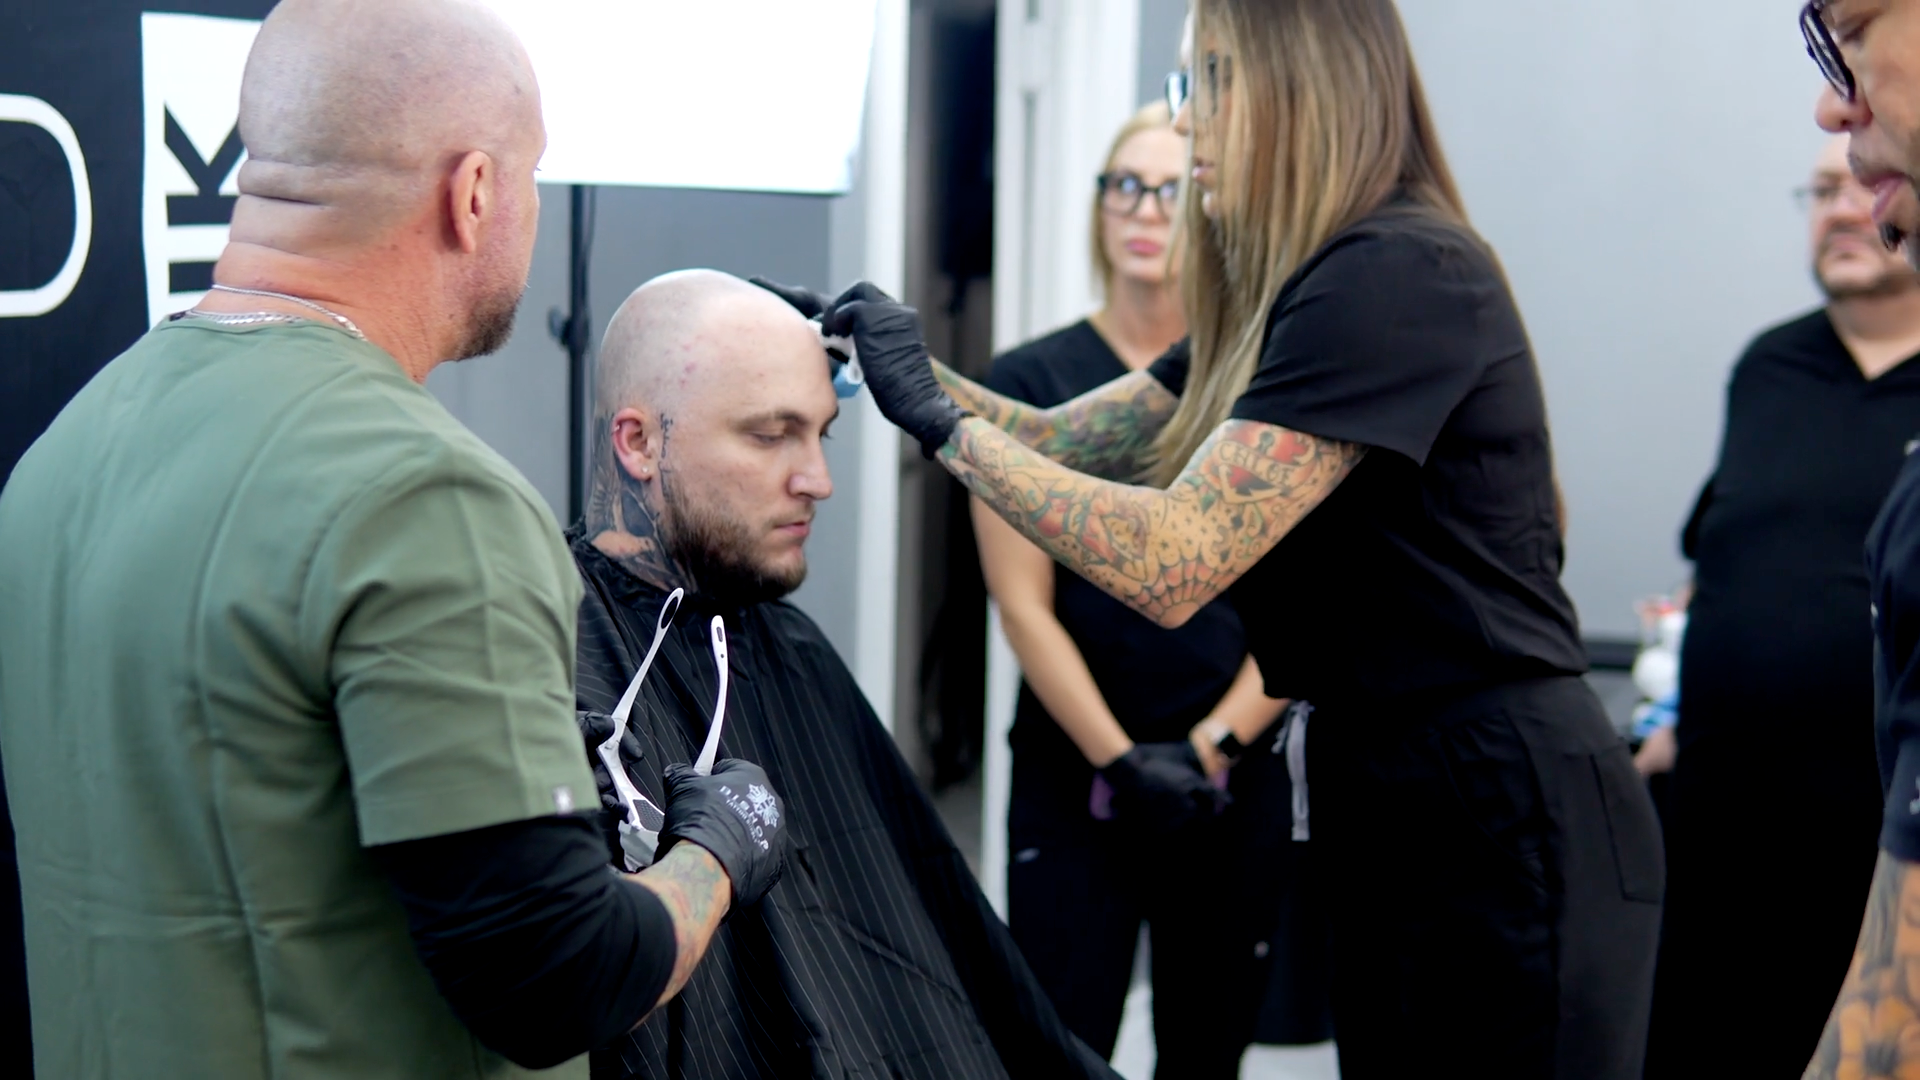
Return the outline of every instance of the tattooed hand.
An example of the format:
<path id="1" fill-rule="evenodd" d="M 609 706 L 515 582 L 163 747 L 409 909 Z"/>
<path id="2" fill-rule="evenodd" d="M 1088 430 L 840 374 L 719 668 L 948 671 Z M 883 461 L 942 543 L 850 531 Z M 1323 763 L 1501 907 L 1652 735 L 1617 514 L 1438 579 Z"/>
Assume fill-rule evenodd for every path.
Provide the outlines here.
<path id="1" fill-rule="evenodd" d="M 672 974 L 655 1007 L 666 1003 L 684 988 L 707 949 L 724 916 L 728 913 L 733 887 L 721 864 L 712 854 L 694 844 L 682 844 L 669 851 L 652 867 L 628 878 L 653 892 L 666 908 L 675 931 L 676 959 Z"/>
<path id="2" fill-rule="evenodd" d="M 1862 929 L 1854 958 L 1817 1050 L 1804 1075 L 1805 1080 L 1836 1080 L 1842 1078 L 1903 1077 L 1920 1074 L 1920 864 L 1908 863 L 1882 851 L 1875 871 Z"/>
<path id="3" fill-rule="evenodd" d="M 1361 445 L 1325 439 L 1254 421 L 1229 420 L 1217 429 L 1166 491 L 1133 486 L 1079 474 L 1039 454 L 977 416 L 962 423 L 939 458 L 977 497 L 1062 564 L 1163 626 L 1179 626 L 1246 573 L 1351 472 L 1366 451 Z"/>

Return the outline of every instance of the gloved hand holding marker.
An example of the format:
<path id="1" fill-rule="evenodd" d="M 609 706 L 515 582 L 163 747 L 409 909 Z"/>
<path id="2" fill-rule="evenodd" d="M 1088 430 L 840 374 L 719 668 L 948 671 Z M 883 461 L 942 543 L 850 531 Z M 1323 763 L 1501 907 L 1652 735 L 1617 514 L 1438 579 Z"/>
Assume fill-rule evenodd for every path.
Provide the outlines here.
<path id="1" fill-rule="evenodd" d="M 866 379 L 851 335 L 828 334 L 822 327 L 822 318 L 829 304 L 829 299 L 802 287 L 786 285 L 756 276 L 748 279 L 751 283 L 778 296 L 815 325 L 832 365 L 835 392 L 840 399 L 848 399 L 856 396 Z"/>
<path id="2" fill-rule="evenodd" d="M 750 282 L 779 296 L 806 317 L 820 322 L 823 342 L 857 342 L 858 352 L 849 344 L 847 355 L 870 393 L 883 416 L 921 444 L 923 454 L 931 460 L 948 441 L 959 423 L 972 414 L 954 401 L 936 378 L 917 313 L 869 282 L 859 282 L 831 301 L 802 287 L 788 286 L 755 277 Z M 841 394 L 850 397 L 857 385 Z"/>
<path id="3" fill-rule="evenodd" d="M 961 421 L 972 415 L 955 401 L 937 379 L 916 311 L 869 283 L 859 282 L 828 304 L 822 315 L 822 328 L 829 335 L 849 335 L 858 345 L 866 387 L 883 416 L 921 444 L 923 454 L 931 460 L 948 441 Z"/>

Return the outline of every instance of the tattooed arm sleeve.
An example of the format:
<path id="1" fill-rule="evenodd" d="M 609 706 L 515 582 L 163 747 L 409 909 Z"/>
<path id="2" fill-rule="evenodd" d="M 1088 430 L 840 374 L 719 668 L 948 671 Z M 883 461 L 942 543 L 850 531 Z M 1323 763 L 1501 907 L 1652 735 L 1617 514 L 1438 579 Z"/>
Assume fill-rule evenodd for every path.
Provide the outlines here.
<path id="1" fill-rule="evenodd" d="M 1807 1080 L 1833 1080 L 1840 1077 L 1907 1076 L 1920 1071 L 1920 864 L 1906 862 L 1884 851 L 1879 856 L 1855 955 L 1816 1052 L 1804 1075 Z"/>
<path id="2" fill-rule="evenodd" d="M 658 895 L 673 923 L 677 948 L 676 959 L 671 976 L 656 1005 L 663 1005 L 681 991 L 698 965 L 730 904 L 731 882 L 715 857 L 693 843 L 676 844 L 659 863 L 629 878 Z"/>
<path id="3" fill-rule="evenodd" d="M 1321 438 L 1250 420 L 1229 420 L 1218 427 L 1167 491 L 1120 483 L 1078 473 L 1036 452 L 982 417 L 964 419 L 940 454 L 941 461 L 983 502 L 1064 565 L 1164 627 L 1179 626 L 1248 571 L 1347 476 L 1366 450 L 1363 446 Z"/>
<path id="4" fill-rule="evenodd" d="M 961 406 L 1045 456 L 1069 468 L 1101 477 L 1129 480 L 1139 475 L 1147 463 L 1153 440 L 1173 414 L 1179 400 L 1146 371 L 1130 373 L 1051 409 L 1040 409 L 993 392 L 935 362 L 936 376 Z"/>

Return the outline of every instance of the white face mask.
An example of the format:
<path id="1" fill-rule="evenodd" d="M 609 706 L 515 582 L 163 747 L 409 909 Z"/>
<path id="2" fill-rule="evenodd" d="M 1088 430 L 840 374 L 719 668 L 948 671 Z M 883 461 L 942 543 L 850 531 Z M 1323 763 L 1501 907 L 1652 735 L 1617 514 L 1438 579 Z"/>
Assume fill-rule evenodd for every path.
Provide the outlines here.
<path id="1" fill-rule="evenodd" d="M 634 785 L 619 756 L 619 745 L 627 730 L 632 707 L 685 595 L 683 589 L 675 589 L 667 598 L 656 621 L 656 633 L 637 672 L 610 716 L 614 725 L 611 735 L 595 749 L 609 774 L 625 813 L 618 829 L 628 872 L 637 872 L 652 864 L 660 832 L 665 814 Z M 716 615 L 710 625 L 712 647 L 719 673 L 719 691 L 707 740 L 694 767 L 699 775 L 710 775 L 724 724 L 729 675 L 724 621 Z"/>

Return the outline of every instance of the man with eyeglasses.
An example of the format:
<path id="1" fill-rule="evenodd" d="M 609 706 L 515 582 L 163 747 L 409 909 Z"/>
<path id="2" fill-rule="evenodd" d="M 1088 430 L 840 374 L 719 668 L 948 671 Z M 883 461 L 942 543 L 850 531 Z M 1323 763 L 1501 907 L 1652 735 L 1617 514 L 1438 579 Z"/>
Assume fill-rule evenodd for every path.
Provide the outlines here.
<path id="1" fill-rule="evenodd" d="M 1886 801 L 1879 839 L 1880 849 L 1855 954 L 1806 1077 L 1909 1075 L 1920 1069 L 1920 468 L 1911 452 L 1868 536 L 1866 555 L 1874 649 L 1877 748 Z M 1910 237 L 1920 225 L 1920 201 L 1913 196 L 1920 171 L 1920 3 L 1913 0 L 1815 0 L 1803 9 L 1800 21 L 1809 51 L 1829 81 L 1815 114 L 1824 130 L 1849 136 L 1852 174 L 1873 194 L 1872 218 L 1888 248 L 1904 245 L 1910 263 L 1917 258 Z M 1756 948 L 1769 949 L 1773 942 L 1756 940 Z"/>
<path id="2" fill-rule="evenodd" d="M 1721 453 L 1683 532 L 1682 550 L 1695 564 L 1695 591 L 1682 650 L 1677 762 L 1667 820 L 1669 875 L 1648 1060 L 1647 1077 L 1766 1076 L 1801 1064 L 1812 1050 L 1847 967 L 1875 856 L 1874 835 L 1883 800 L 1874 760 L 1868 588 L 1860 547 L 1920 425 L 1920 363 L 1906 363 L 1920 348 L 1920 276 L 1881 244 L 1870 216 L 1872 197 L 1848 172 L 1845 137 L 1827 143 L 1800 198 L 1809 213 L 1812 274 L 1828 301 L 1823 307 L 1767 330 L 1750 344 L 1731 376 Z M 1729 985 L 1742 987 L 1748 1032 L 1736 1041 L 1700 1021 L 1700 1005 Z M 1747 829 L 1755 777 L 1778 778 L 1795 808 L 1759 832 Z M 1795 869 L 1756 893 L 1742 871 L 1784 856 Z"/>

